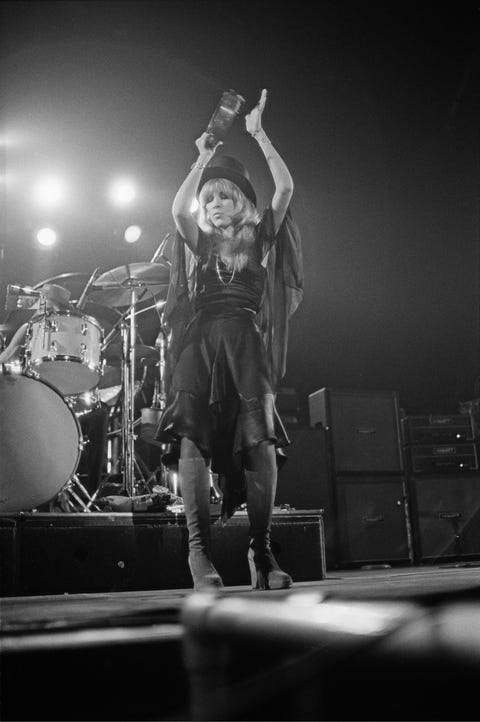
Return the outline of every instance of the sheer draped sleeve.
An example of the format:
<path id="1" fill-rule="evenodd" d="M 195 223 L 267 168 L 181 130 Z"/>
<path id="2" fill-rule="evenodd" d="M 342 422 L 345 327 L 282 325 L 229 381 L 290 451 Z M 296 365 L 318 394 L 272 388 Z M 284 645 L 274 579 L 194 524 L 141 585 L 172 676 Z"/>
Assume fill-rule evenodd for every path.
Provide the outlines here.
<path id="1" fill-rule="evenodd" d="M 289 208 L 272 244 L 273 232 L 273 214 L 269 207 L 262 220 L 264 225 L 265 239 L 264 249 L 267 253 L 264 262 L 267 274 L 264 296 L 261 309 L 258 316 L 258 321 L 263 337 L 266 349 L 274 387 L 275 389 L 285 374 L 288 343 L 289 321 L 303 299 L 303 264 L 300 233 Z"/>

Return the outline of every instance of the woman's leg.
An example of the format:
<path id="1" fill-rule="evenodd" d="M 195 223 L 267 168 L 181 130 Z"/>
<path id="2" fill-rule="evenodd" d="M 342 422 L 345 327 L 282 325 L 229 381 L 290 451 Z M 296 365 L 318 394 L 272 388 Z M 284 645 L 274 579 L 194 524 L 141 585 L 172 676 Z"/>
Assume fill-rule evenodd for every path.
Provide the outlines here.
<path id="1" fill-rule="evenodd" d="M 217 589 L 223 587 L 222 579 L 211 562 L 210 535 L 210 474 L 208 465 L 197 446 L 190 439 L 182 438 L 180 450 L 179 471 L 180 491 L 184 504 L 189 540 L 189 565 L 193 580 L 195 590 Z"/>
<path id="2" fill-rule="evenodd" d="M 252 579 L 252 587 L 258 589 L 280 589 L 289 588 L 293 583 L 291 577 L 280 569 L 271 551 L 270 544 L 270 533 L 277 481 L 277 468 L 274 444 L 270 442 L 265 441 L 260 443 L 249 452 L 245 472 L 247 487 L 247 508 L 250 525 L 250 535 L 251 539 L 248 557 Z"/>

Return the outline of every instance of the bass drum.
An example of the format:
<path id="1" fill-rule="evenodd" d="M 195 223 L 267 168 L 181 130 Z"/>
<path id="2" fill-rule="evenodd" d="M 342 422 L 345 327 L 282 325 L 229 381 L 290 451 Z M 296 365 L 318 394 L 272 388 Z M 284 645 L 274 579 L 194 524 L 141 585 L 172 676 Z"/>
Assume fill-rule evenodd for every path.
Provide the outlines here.
<path id="1" fill-rule="evenodd" d="M 75 415 L 58 391 L 46 382 L 23 375 L 0 375 L 0 512 L 11 512 L 28 511 L 53 499 L 75 473 L 81 454 L 81 430 Z"/>

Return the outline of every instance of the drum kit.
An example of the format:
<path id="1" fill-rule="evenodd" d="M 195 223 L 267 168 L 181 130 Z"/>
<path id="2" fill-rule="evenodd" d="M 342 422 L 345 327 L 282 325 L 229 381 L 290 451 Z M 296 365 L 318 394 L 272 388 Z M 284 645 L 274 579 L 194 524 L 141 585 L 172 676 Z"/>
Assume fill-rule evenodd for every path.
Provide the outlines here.
<path id="1" fill-rule="evenodd" d="M 154 258 L 151 262 L 126 264 L 104 272 L 97 269 L 91 274 L 66 273 L 46 280 L 32 287 L 7 285 L 6 309 L 29 314 L 20 358 L 0 364 L 0 512 L 30 511 L 49 502 L 68 488 L 83 512 L 98 508 L 76 475 L 83 447 L 79 417 L 89 409 L 85 397 L 108 404 L 116 399 L 120 412 L 117 428 L 108 433 L 121 439 L 118 462 L 121 470 L 121 494 L 133 498 L 139 492 L 138 465 L 135 452 L 136 428 L 141 419 L 135 418 L 134 403 L 142 364 L 154 369 L 155 385 L 152 413 L 161 411 L 165 403 L 165 341 L 161 310 L 165 304 L 170 272 L 169 261 Z M 160 321 L 160 331 L 154 346 L 144 345 L 137 329 L 138 317 L 148 311 L 155 311 Z M 60 287 L 69 302 L 64 306 L 47 303 L 44 289 Z"/>

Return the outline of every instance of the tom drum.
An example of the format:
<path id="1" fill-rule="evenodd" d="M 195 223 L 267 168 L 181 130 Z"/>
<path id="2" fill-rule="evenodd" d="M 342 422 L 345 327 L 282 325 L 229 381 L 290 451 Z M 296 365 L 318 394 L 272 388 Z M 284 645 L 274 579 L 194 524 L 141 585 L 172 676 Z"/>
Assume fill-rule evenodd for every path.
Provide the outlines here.
<path id="1" fill-rule="evenodd" d="M 53 385 L 64 395 L 74 395 L 94 388 L 98 383 L 102 374 L 101 349 L 103 340 L 103 328 L 93 317 L 68 313 L 50 312 L 31 320 L 28 326 L 25 353 L 25 371 L 33 371 L 41 379 Z"/>

